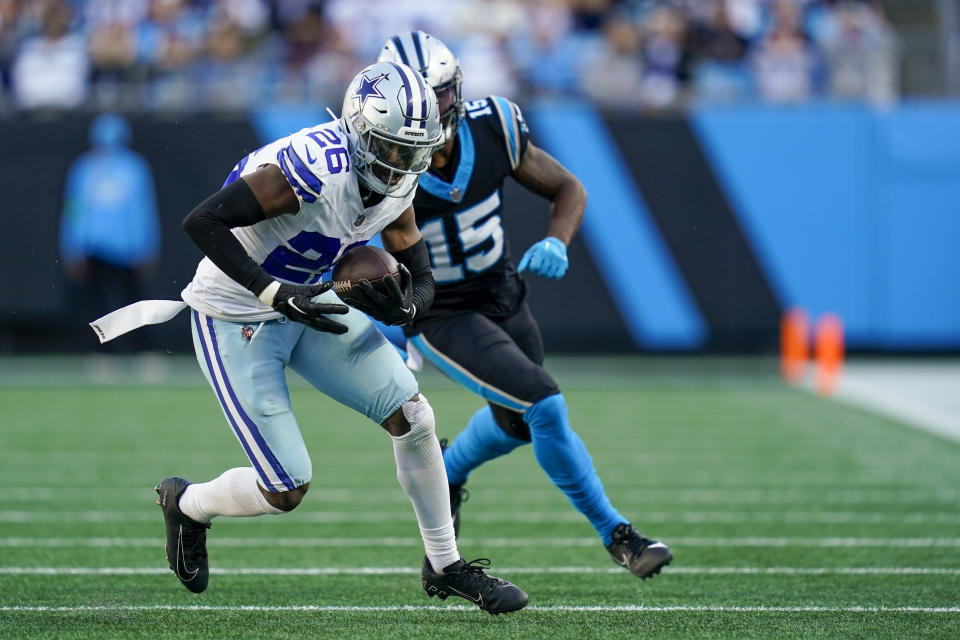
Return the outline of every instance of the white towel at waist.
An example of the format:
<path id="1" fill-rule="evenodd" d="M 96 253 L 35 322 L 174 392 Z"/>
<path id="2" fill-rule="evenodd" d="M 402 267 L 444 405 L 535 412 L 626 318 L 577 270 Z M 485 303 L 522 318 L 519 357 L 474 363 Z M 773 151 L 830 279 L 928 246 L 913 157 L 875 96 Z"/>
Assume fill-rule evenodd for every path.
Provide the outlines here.
<path id="1" fill-rule="evenodd" d="M 92 329 L 96 332 L 102 344 L 128 332 L 146 325 L 168 322 L 188 306 L 184 301 L 158 300 L 143 300 L 118 309 L 89 323 Z"/>

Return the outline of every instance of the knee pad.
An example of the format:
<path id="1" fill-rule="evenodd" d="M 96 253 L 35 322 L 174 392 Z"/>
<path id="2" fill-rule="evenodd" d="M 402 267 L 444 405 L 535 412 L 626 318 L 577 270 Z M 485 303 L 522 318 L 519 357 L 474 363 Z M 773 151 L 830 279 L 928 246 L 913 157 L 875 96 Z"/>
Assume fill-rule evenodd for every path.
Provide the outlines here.
<path id="1" fill-rule="evenodd" d="M 435 438 L 435 418 L 433 409 L 422 392 L 416 399 L 409 400 L 401 406 L 402 413 L 410 426 L 410 432 L 400 437 L 412 444 L 426 438 Z"/>
<path id="2" fill-rule="evenodd" d="M 403 472 L 420 470 L 428 468 L 435 464 L 442 466 L 442 453 L 435 432 L 434 414 L 431 406 L 421 394 L 419 399 L 409 401 L 402 406 L 403 413 L 410 426 L 410 431 L 402 436 L 391 436 L 393 440 L 399 478 Z"/>

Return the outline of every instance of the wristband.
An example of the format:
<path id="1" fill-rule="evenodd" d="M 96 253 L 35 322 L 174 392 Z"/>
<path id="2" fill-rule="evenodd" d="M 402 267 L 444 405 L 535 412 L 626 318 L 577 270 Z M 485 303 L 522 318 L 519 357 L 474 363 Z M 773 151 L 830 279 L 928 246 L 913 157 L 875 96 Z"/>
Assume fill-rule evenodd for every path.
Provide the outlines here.
<path id="1" fill-rule="evenodd" d="M 272 307 L 277 293 L 281 285 L 278 281 L 274 280 L 265 288 L 260 293 L 257 297 L 265 305 Z"/>

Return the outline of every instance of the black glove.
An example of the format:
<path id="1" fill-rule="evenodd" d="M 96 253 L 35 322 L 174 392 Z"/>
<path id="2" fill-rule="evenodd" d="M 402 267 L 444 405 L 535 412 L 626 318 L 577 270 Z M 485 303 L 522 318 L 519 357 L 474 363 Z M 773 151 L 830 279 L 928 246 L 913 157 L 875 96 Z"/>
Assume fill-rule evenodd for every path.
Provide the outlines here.
<path id="1" fill-rule="evenodd" d="M 276 293 L 271 306 L 276 310 L 292 320 L 306 325 L 316 330 L 339 334 L 347 333 L 348 329 L 345 325 L 328 318 L 323 314 L 345 314 L 349 311 L 345 304 L 312 303 L 312 298 L 329 290 L 332 286 L 332 282 L 326 282 L 312 285 L 294 285 L 282 283 Z"/>
<path id="2" fill-rule="evenodd" d="M 400 283 L 395 277 L 388 275 L 383 278 L 384 285 L 387 289 L 388 295 L 383 294 L 376 290 L 368 280 L 362 279 L 353 287 L 350 293 L 352 306 L 367 314 L 386 325 L 404 325 L 413 319 L 415 312 L 413 301 L 413 293 L 412 278 L 409 270 L 400 262 L 398 266 Z"/>

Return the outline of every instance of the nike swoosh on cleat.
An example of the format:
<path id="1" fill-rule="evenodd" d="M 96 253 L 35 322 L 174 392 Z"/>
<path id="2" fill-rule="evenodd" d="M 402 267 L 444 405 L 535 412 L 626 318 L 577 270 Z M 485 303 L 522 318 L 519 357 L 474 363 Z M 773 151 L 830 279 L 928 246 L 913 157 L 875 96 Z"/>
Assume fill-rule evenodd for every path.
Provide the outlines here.
<path id="1" fill-rule="evenodd" d="M 618 561 L 618 563 L 627 568 L 629 560 L 629 556 L 627 553 L 623 553 L 621 557 Z"/>
<path id="2" fill-rule="evenodd" d="M 452 587 L 447 587 L 452 591 L 458 594 L 464 598 L 471 601 L 475 603 L 482 608 L 483 606 L 483 601 L 482 594 L 478 594 L 477 598 L 474 598 Z"/>
<path id="3" fill-rule="evenodd" d="M 195 578 L 200 568 L 191 571 L 188 569 L 183 551 L 182 534 L 182 525 L 180 525 L 178 529 L 177 561 L 177 576 L 183 581 L 189 581 Z M 182 566 L 185 573 L 191 574 L 188 578 L 181 575 L 180 568 Z"/>

